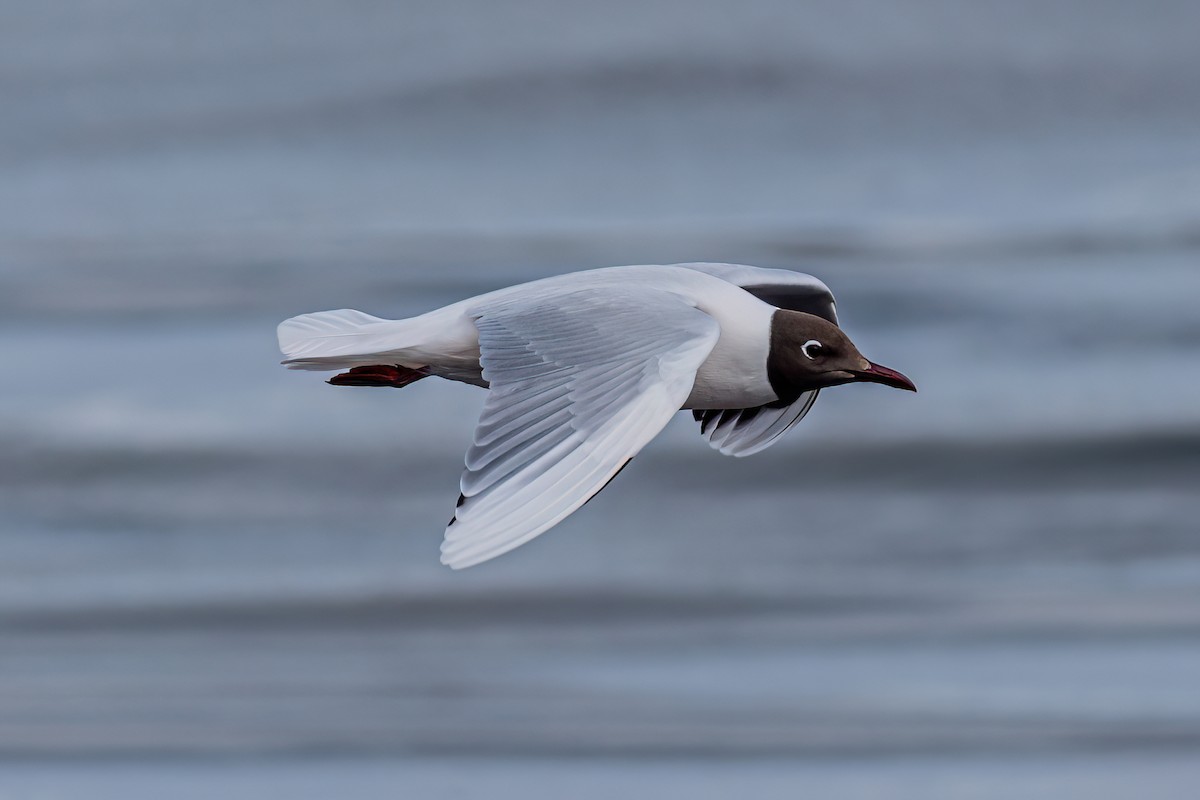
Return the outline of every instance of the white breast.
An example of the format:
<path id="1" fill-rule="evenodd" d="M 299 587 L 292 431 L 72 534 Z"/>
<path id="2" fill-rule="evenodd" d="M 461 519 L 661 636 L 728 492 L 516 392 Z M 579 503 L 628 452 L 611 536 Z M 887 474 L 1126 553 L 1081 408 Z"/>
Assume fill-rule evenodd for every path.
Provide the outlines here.
<path id="1" fill-rule="evenodd" d="M 734 409 L 756 407 L 779 399 L 769 384 L 767 373 L 771 318 L 776 309 L 739 288 L 718 279 L 719 286 L 707 285 L 697 299 L 699 308 L 715 318 L 721 326 L 721 334 L 716 346 L 698 371 L 694 387 L 684 407 L 690 409 Z"/>

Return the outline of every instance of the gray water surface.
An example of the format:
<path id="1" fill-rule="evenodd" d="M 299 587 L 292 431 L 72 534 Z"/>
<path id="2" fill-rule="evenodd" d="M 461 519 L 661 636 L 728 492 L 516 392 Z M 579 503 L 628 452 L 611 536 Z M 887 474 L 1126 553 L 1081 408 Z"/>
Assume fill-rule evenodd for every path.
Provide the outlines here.
<path id="1" fill-rule="evenodd" d="M 1200 778 L 1200 116 L 1194 2 L 896 3 L 434 4 L 130 3 L 0 5 L 0 330 L 6 361 L 0 403 L 0 797 L 531 797 L 1182 797 Z M 338 390 L 278 366 L 273 326 L 289 315 L 339 306 L 402 317 L 513 282 L 595 265 L 723 260 L 813 271 L 836 291 L 845 328 L 868 356 L 914 377 L 918 396 L 867 386 L 831 389 L 786 441 L 750 460 L 715 455 L 683 414 L 602 495 L 546 536 L 492 563 L 455 574 L 436 559 L 482 392 L 429 380 L 400 391 Z"/>

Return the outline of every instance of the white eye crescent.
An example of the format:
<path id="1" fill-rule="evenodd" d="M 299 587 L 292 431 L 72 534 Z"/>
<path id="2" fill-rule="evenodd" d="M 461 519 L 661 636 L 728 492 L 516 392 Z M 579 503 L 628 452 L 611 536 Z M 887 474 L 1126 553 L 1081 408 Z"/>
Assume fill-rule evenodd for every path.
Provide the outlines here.
<path id="1" fill-rule="evenodd" d="M 811 360 L 812 360 L 822 354 L 823 346 L 818 340 L 808 340 L 802 345 L 801 349 L 804 355 Z"/>

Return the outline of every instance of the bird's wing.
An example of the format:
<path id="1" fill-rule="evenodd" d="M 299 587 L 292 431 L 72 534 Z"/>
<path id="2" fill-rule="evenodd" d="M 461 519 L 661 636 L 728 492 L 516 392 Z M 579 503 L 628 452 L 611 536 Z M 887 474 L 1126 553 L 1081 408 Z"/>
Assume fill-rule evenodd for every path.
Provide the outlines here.
<path id="1" fill-rule="evenodd" d="M 740 457 L 751 455 L 769 447 L 803 418 L 815 403 L 819 390 L 812 390 L 803 393 L 791 404 L 773 404 L 741 409 L 717 409 L 693 411 L 693 416 L 700 425 L 701 433 L 713 448 L 725 455 Z"/>
<path id="2" fill-rule="evenodd" d="M 780 308 L 812 314 L 821 317 L 834 324 L 838 324 L 835 300 L 828 286 L 814 276 L 789 270 L 763 268 L 744 265 L 712 263 L 689 263 L 676 265 L 708 274 L 738 286 L 767 303 Z"/>
<path id="3" fill-rule="evenodd" d="M 697 370 L 716 343 L 720 330 L 716 321 L 681 298 L 664 291 L 630 291 L 622 288 L 560 289 L 492 300 L 472 312 L 479 335 L 482 368 L 489 390 L 461 480 L 461 497 L 442 546 L 442 562 L 454 568 L 471 566 L 511 550 L 557 524 L 604 487 L 626 463 L 661 430 L 690 394 Z"/>
<path id="4" fill-rule="evenodd" d="M 701 427 L 701 432 L 713 448 L 726 455 L 747 456 L 767 448 L 805 416 L 817 399 L 818 391 L 814 390 L 802 394 L 791 404 L 770 404 L 751 408 L 699 410 L 692 412 Z M 812 314 L 837 324 L 836 306 L 833 294 L 823 282 L 813 276 L 793 271 L 729 264 L 697 263 L 678 265 L 709 274 L 739 286 L 764 301 L 777 307 Z"/>

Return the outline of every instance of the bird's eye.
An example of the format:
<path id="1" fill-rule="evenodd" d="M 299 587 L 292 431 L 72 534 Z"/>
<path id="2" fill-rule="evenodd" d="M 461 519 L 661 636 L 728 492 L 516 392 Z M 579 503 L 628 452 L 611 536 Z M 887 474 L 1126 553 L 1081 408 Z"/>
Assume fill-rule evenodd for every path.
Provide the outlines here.
<path id="1" fill-rule="evenodd" d="M 824 347 L 818 340 L 809 340 L 802 345 L 802 351 L 805 356 L 811 360 L 821 356 L 824 352 Z"/>

